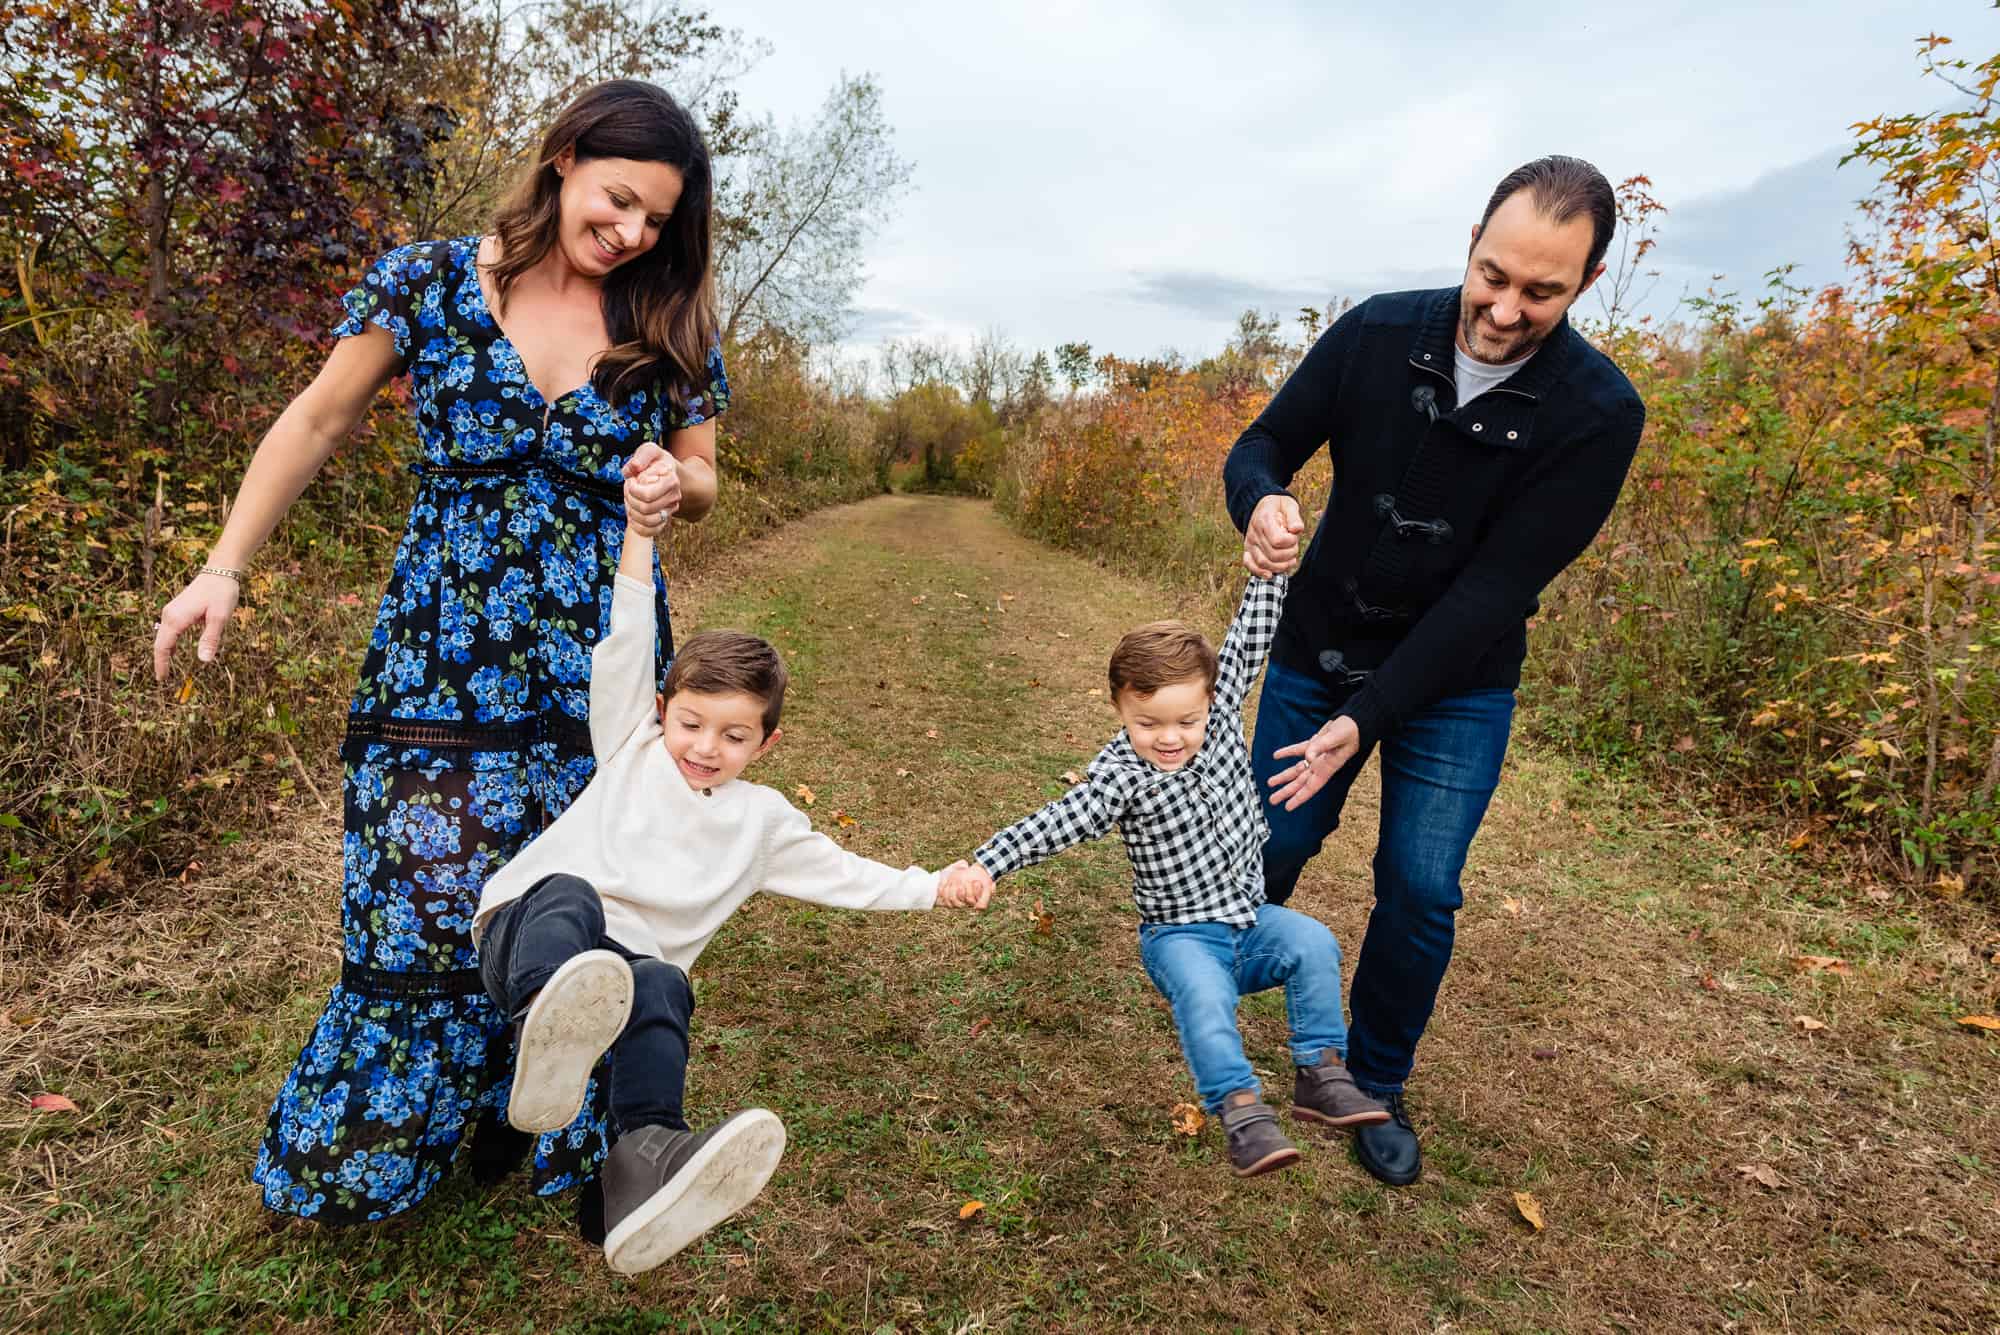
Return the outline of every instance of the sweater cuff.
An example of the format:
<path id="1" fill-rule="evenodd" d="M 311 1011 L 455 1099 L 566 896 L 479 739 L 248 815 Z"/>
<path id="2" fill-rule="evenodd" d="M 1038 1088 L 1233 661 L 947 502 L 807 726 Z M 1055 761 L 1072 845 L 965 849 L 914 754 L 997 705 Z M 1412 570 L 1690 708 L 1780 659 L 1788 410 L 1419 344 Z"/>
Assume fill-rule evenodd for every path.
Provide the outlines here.
<path id="1" fill-rule="evenodd" d="M 1360 751 L 1364 753 L 1379 741 L 1382 734 L 1394 721 L 1394 712 L 1387 700 L 1371 681 L 1365 684 L 1334 713 L 1335 718 L 1346 716 L 1354 721 L 1359 734 Z"/>

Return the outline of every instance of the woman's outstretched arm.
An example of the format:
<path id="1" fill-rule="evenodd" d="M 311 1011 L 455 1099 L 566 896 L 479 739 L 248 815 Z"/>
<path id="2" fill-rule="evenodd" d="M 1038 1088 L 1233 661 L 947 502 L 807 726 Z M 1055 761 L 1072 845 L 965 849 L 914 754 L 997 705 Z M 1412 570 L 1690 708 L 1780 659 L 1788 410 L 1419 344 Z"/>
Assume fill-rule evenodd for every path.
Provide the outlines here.
<path id="1" fill-rule="evenodd" d="M 379 390 L 402 366 L 391 333 L 373 326 L 363 333 L 340 339 L 312 383 L 288 405 L 263 437 L 242 480 L 227 521 L 209 556 L 209 566 L 243 571 L 281 519 L 334 450 L 359 422 Z M 219 652 L 224 628 L 241 594 L 237 581 L 224 575 L 198 574 L 163 610 L 156 628 L 154 655 L 156 678 L 166 680 L 176 642 L 185 631 L 201 626 L 199 661 L 212 661 Z"/>

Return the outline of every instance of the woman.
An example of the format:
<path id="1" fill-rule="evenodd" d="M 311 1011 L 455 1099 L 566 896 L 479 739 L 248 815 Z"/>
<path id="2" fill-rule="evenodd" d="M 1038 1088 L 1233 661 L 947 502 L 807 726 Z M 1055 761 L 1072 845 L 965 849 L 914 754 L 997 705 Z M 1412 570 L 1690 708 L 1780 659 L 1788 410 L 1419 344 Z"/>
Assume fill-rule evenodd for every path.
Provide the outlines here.
<path id="1" fill-rule="evenodd" d="M 252 555 L 389 378 L 409 373 L 421 456 L 419 484 L 350 709 L 346 738 L 342 977 L 275 1103 L 253 1175 L 270 1209 L 340 1223 L 384 1218 L 414 1206 L 443 1175 L 471 1122 L 500 1114 L 508 1027 L 482 991 L 470 925 L 484 879 L 559 815 L 593 772 L 587 719 L 590 649 L 604 631 L 625 525 L 620 468 L 643 440 L 665 440 L 676 466 L 634 499 L 644 517 L 700 518 L 716 499 L 714 416 L 728 403 L 709 274 L 712 175 L 696 124 L 661 88 L 621 79 L 587 89 L 550 128 L 535 165 L 497 214 L 493 235 L 405 246 L 382 257 L 350 294 L 327 364 L 261 441 L 209 563 L 163 611 L 155 639 L 155 670 L 164 680 L 178 636 L 200 624 L 199 659 L 213 660 Z M 589 1107 L 569 1129 L 543 1137 L 536 1158 L 536 1189 L 548 1194 L 590 1175 L 605 1148 L 601 1122 Z M 664 583 L 655 562 L 661 664 L 672 655 Z"/>

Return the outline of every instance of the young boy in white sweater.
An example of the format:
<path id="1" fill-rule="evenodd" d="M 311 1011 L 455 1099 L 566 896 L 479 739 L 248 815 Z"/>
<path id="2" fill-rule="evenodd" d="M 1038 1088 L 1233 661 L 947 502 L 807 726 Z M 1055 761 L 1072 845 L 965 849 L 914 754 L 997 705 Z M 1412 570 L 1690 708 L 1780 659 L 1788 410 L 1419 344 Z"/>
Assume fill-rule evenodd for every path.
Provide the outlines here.
<path id="1" fill-rule="evenodd" d="M 629 524 L 614 588 L 608 632 L 592 655 L 589 725 L 598 769 L 585 790 L 549 828 L 487 882 L 475 922 L 486 990 L 520 1026 L 507 1119 L 524 1132 L 559 1130 L 578 1116 L 594 1068 L 607 1052 L 614 1141 L 603 1168 L 607 1261 L 628 1275 L 652 1268 L 752 1201 L 775 1170 L 786 1139 L 781 1121 L 767 1109 L 750 1109 L 696 1135 L 681 1115 L 693 996 L 687 972 L 715 931 L 754 891 L 765 890 L 828 906 L 861 909 L 984 908 L 990 893 L 958 863 L 942 873 L 893 868 L 852 854 L 822 834 L 778 792 L 737 778 L 778 740 L 786 672 L 774 648 L 758 638 L 729 630 L 696 634 L 680 649 L 656 698 L 652 532 Z M 650 443 L 626 465 L 627 490 L 672 464 Z"/>

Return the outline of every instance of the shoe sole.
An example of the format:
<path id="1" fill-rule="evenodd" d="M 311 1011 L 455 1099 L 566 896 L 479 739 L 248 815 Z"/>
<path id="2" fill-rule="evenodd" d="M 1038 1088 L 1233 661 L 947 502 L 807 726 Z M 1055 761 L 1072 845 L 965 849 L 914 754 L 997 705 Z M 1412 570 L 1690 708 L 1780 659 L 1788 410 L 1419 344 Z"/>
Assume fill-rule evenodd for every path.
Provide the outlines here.
<path id="1" fill-rule="evenodd" d="M 1358 1126 L 1379 1124 L 1389 1121 L 1391 1116 L 1386 1109 L 1377 1110 L 1340 1117 L 1335 1117 L 1295 1104 L 1291 1110 L 1293 1119 L 1333 1129 L 1347 1130 Z"/>
<path id="2" fill-rule="evenodd" d="M 779 1164 L 787 1140 L 784 1125 L 773 1112 L 753 1108 L 726 1121 L 672 1178 L 609 1232 L 603 1245 L 609 1267 L 620 1275 L 635 1275 L 659 1266 L 702 1235 L 748 1206 L 761 1192 Z"/>
<path id="3" fill-rule="evenodd" d="M 592 1073 L 603 1054 L 622 1033 L 632 1010 L 633 982 L 629 963 L 608 949 L 581 952 L 564 963 L 540 990 L 522 1022 L 508 1107 L 509 1124 L 529 1134 L 560 1130 L 574 1121 L 581 1110 Z"/>
<path id="4" fill-rule="evenodd" d="M 1301 1157 L 1300 1151 L 1294 1146 L 1273 1151 L 1251 1165 L 1233 1168 L 1235 1175 L 1241 1178 L 1259 1175 L 1290 1165 L 1299 1161 Z"/>

